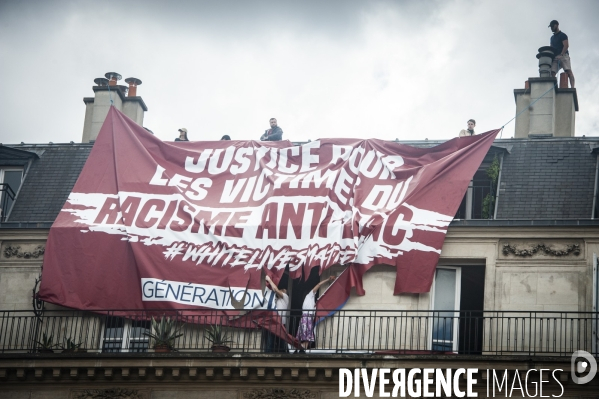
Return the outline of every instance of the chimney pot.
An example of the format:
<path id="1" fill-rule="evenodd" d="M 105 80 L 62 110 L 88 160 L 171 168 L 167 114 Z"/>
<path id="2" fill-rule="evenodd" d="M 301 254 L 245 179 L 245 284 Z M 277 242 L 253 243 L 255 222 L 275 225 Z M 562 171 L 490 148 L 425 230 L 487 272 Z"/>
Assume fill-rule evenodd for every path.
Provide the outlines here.
<path id="1" fill-rule="evenodd" d="M 107 86 L 109 82 L 108 79 L 100 77 L 101 78 L 98 78 L 94 79 L 94 82 L 99 86 Z"/>
<path id="2" fill-rule="evenodd" d="M 561 73 L 560 75 L 560 79 L 559 88 L 568 88 L 568 75 L 565 73 Z"/>
<path id="3" fill-rule="evenodd" d="M 105 76 L 109 81 L 109 85 L 112 86 L 116 86 L 117 82 L 118 81 L 122 79 L 122 76 L 119 74 L 115 72 L 109 72 L 105 74 Z"/>
<path id="4" fill-rule="evenodd" d="M 529 80 L 526 80 L 525 83 L 525 88 L 526 90 L 530 89 L 530 85 Z"/>
<path id="5" fill-rule="evenodd" d="M 538 53 L 536 57 L 539 61 L 539 73 L 540 77 L 551 77 L 551 65 L 555 56 L 553 48 L 550 46 L 543 46 L 538 49 Z"/>
<path id="6" fill-rule="evenodd" d="M 129 97 L 134 97 L 138 94 L 136 92 L 137 86 L 142 84 L 142 80 L 132 77 L 125 79 L 125 82 L 129 84 L 128 98 Z"/>

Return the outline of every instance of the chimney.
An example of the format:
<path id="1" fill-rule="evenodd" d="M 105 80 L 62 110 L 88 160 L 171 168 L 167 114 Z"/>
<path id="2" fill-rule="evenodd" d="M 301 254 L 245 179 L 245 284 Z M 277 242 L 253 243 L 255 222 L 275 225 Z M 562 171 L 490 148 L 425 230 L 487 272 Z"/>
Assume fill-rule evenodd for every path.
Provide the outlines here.
<path id="1" fill-rule="evenodd" d="M 578 102 L 576 90 L 567 88 L 567 76 L 565 87 L 563 83 L 563 76 L 560 80 L 560 88 L 557 87 L 557 79 L 551 76 L 551 65 L 554 58 L 553 48 L 549 46 L 539 48 L 537 56 L 539 68 L 539 78 L 530 77 L 525 85 L 525 89 L 515 89 L 514 93 L 516 105 L 515 138 L 554 137 L 573 137 L 575 133 L 575 113 L 578 109 Z"/>
<path id="2" fill-rule="evenodd" d="M 85 97 L 83 100 L 86 105 L 86 109 L 82 139 L 83 143 L 94 141 L 97 137 L 107 115 L 111 105 L 143 127 L 144 112 L 148 110 L 141 97 L 136 96 L 136 92 L 137 86 L 141 84 L 141 80 L 134 78 L 129 78 L 125 81 L 129 83 L 129 87 L 117 84 L 118 81 L 122 79 L 121 75 L 115 72 L 109 72 L 105 74 L 105 78 L 100 77 L 95 79 L 96 86 L 93 86 L 95 97 Z M 126 96 L 128 90 L 129 96 Z"/>

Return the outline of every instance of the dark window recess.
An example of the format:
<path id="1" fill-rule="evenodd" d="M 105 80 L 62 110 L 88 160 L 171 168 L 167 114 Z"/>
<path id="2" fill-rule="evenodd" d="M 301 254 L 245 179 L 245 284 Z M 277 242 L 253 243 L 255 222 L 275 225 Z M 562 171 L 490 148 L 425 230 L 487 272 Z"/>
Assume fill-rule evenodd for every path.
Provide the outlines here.
<path id="1" fill-rule="evenodd" d="M 454 219 L 466 219 L 466 215 L 467 209 L 466 204 L 467 206 L 467 199 L 468 193 L 466 193 L 463 198 L 457 211 L 454 217 Z"/>
<path id="2" fill-rule="evenodd" d="M 466 266 L 462 268 L 461 279 L 460 312 L 458 342 L 458 352 L 461 354 L 482 354 L 483 328 L 484 289 L 485 273 L 485 266 Z"/>
<path id="3" fill-rule="evenodd" d="M 149 345 L 149 338 L 144 333 L 150 331 L 150 322 L 143 320 L 131 320 L 110 316 L 106 318 L 103 343 L 102 348 L 102 352 L 147 352 Z"/>
<path id="4" fill-rule="evenodd" d="M 495 190 L 491 178 L 488 177 L 485 169 L 480 169 L 475 174 L 473 179 L 470 183 L 462 201 L 454 218 L 457 219 L 492 219 L 494 215 L 495 203 Z M 467 201 L 469 197 L 471 200 Z"/>

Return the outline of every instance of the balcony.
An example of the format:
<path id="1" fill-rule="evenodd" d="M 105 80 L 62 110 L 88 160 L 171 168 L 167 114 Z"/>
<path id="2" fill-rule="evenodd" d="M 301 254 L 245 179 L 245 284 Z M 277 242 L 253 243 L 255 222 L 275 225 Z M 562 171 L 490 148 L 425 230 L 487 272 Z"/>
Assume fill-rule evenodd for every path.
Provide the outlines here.
<path id="1" fill-rule="evenodd" d="M 308 355 L 353 354 L 368 355 L 417 355 L 570 356 L 575 350 L 584 350 L 597 356 L 596 333 L 599 328 L 598 312 L 458 311 L 342 310 L 318 323 L 315 328 L 315 341 L 306 351 Z M 209 337 L 207 325 L 220 325 L 226 334 L 231 354 L 260 354 L 274 351 L 267 344 L 268 329 L 278 335 L 284 335 L 278 316 L 268 320 L 255 318 L 250 314 L 237 318 L 231 318 L 220 313 L 198 312 L 187 310 L 156 310 L 106 311 L 95 313 L 67 310 L 47 310 L 37 317 L 29 311 L 0 311 L 0 354 L 67 353 L 79 352 L 116 354 L 154 352 L 151 341 L 145 333 L 151 330 L 150 318 L 168 317 L 176 321 L 181 335 L 173 341 L 175 352 L 200 354 L 214 351 Z M 291 334 L 296 331 L 301 310 L 290 310 L 288 316 Z M 282 352 L 294 352 L 294 346 L 284 344 Z"/>
<path id="2" fill-rule="evenodd" d="M 495 193 L 494 184 L 488 179 L 479 179 L 471 182 L 454 218 L 457 219 L 494 219 L 495 199 Z"/>

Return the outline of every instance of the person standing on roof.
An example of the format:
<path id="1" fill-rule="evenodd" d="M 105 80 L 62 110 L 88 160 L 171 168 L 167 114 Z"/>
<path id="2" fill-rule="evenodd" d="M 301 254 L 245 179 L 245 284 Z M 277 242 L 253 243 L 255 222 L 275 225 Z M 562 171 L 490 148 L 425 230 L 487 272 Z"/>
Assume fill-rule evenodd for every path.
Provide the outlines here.
<path id="1" fill-rule="evenodd" d="M 179 137 L 174 140 L 176 141 L 189 141 L 187 135 L 187 129 L 185 128 L 180 128 L 179 130 L 178 128 L 179 136 Z"/>
<path id="2" fill-rule="evenodd" d="M 569 41 L 567 35 L 559 29 L 559 22 L 556 20 L 552 20 L 549 25 L 553 33 L 550 39 L 550 45 L 554 48 L 555 57 L 552 64 L 551 69 L 552 76 L 555 77 L 560 69 L 563 68 L 569 79 L 571 88 L 575 88 L 575 79 L 571 68 L 571 64 L 569 54 Z"/>
<path id="3" fill-rule="evenodd" d="M 473 119 L 469 119 L 467 123 L 467 129 L 464 129 L 460 131 L 459 136 L 460 137 L 472 136 L 475 135 L 474 128 L 476 124 L 475 120 Z"/>
<path id="4" fill-rule="evenodd" d="M 282 139 L 283 132 L 281 128 L 277 125 L 277 121 L 276 118 L 271 118 L 269 121 L 271 128 L 265 131 L 265 133 L 261 136 L 260 140 L 263 141 L 281 141 Z"/>

